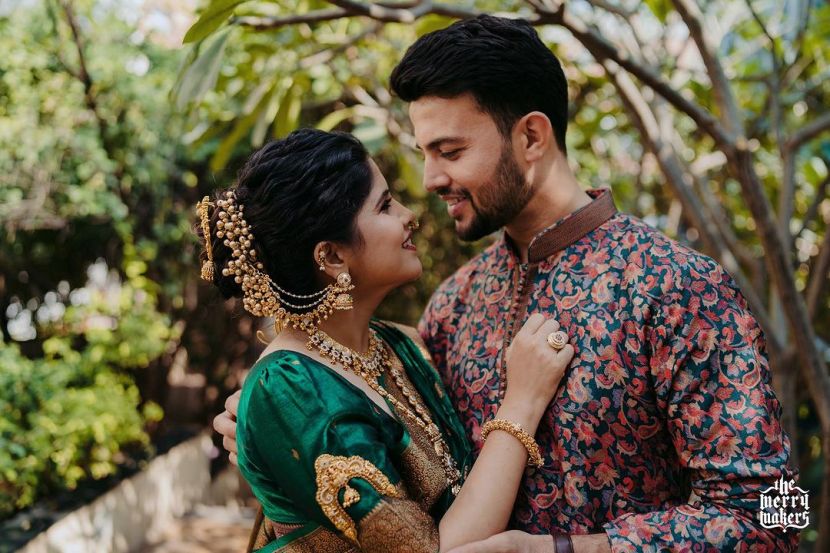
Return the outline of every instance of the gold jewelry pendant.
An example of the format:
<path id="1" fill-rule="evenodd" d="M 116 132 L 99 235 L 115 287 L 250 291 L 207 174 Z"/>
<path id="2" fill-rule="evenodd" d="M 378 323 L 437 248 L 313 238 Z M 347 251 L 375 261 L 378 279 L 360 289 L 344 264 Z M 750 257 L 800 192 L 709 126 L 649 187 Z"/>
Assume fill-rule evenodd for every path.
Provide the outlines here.
<path id="1" fill-rule="evenodd" d="M 337 276 L 336 283 L 334 287 L 334 290 L 336 294 L 333 307 L 337 310 L 349 310 L 353 308 L 353 297 L 348 292 L 354 288 L 350 274 L 344 271 Z"/>
<path id="2" fill-rule="evenodd" d="M 353 308 L 353 298 L 350 294 L 346 293 L 341 293 L 336 296 L 334 303 L 334 308 L 338 310 L 349 310 Z"/>

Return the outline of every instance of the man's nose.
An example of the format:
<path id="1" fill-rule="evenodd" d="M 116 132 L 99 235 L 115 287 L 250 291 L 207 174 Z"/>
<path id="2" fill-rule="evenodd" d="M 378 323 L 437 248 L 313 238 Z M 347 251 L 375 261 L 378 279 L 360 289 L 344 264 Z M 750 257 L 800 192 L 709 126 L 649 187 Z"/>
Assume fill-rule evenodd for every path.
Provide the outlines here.
<path id="1" fill-rule="evenodd" d="M 450 177 L 441 169 L 439 165 L 425 160 L 423 178 L 423 184 L 425 189 L 429 192 L 434 193 L 439 190 L 450 185 Z"/>

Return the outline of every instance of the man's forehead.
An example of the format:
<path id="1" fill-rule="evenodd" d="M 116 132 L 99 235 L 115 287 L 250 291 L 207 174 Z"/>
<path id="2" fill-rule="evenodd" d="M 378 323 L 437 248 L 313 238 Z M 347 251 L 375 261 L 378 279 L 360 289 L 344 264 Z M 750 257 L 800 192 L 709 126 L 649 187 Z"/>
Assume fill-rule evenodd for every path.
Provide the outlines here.
<path id="1" fill-rule="evenodd" d="M 417 143 L 420 148 L 434 147 L 436 142 L 458 142 L 470 139 L 480 126 L 489 122 L 490 117 L 479 110 L 475 100 L 469 97 L 442 98 L 431 96 L 418 99 L 409 104 L 409 116 L 413 126 Z"/>

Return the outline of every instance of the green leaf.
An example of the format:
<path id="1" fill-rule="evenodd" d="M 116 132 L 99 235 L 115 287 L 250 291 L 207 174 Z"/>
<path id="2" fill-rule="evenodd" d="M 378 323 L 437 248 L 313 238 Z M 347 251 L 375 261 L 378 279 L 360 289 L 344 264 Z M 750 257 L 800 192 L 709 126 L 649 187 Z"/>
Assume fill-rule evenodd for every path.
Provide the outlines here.
<path id="1" fill-rule="evenodd" d="M 231 131 L 225 138 L 218 147 L 210 162 L 210 167 L 212 171 L 217 172 L 221 171 L 227 163 L 231 156 L 236 145 L 251 129 L 259 119 L 262 111 L 270 104 L 271 94 L 266 94 L 260 101 L 253 111 L 244 117 L 238 120 Z"/>
<path id="2" fill-rule="evenodd" d="M 645 3 L 655 16 L 661 23 L 665 23 L 668 14 L 671 10 L 668 4 L 667 0 L 645 0 Z"/>
<path id="3" fill-rule="evenodd" d="M 297 128 L 302 105 L 302 87 L 295 81 L 291 86 L 282 101 L 276 119 L 274 133 L 276 137 L 280 138 L 285 136 Z"/>
<path id="4" fill-rule="evenodd" d="M 215 86 L 218 75 L 221 68 L 224 51 L 230 33 L 226 31 L 217 36 L 209 44 L 203 43 L 199 45 L 199 53 L 195 60 L 185 71 L 175 93 L 177 109 L 182 110 L 190 102 L 200 99 L 204 94 Z"/>
<path id="5" fill-rule="evenodd" d="M 247 0 L 214 0 L 210 4 L 187 32 L 183 40 L 183 44 L 200 41 L 217 29 L 232 15 L 234 8 Z"/>
<path id="6" fill-rule="evenodd" d="M 417 20 L 415 27 L 417 36 L 420 37 L 431 32 L 439 30 L 447 27 L 451 24 L 456 21 L 454 18 L 434 14 L 430 14 Z"/>
<path id="7" fill-rule="evenodd" d="M 351 118 L 354 114 L 354 108 L 349 107 L 331 112 L 320 120 L 316 125 L 317 129 L 325 131 L 330 131 L 342 122 Z"/>
<path id="8" fill-rule="evenodd" d="M 251 143 L 253 147 L 258 148 L 262 146 L 264 142 L 270 125 L 274 120 L 278 111 L 280 103 L 280 96 L 274 92 L 271 96 L 266 108 L 260 113 L 251 134 Z"/>

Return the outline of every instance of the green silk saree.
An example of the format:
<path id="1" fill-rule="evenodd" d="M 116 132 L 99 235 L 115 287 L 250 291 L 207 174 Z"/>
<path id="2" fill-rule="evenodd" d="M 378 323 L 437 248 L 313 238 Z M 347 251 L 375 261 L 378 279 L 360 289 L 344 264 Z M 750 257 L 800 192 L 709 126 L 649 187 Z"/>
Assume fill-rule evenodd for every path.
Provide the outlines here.
<path id="1" fill-rule="evenodd" d="M 307 552 L 336 553 L 349 551 L 384 552 L 433 552 L 438 550 L 437 523 L 453 500 L 440 461 L 423 430 L 398 413 L 391 417 L 344 377 L 312 358 L 296 351 L 278 350 L 263 357 L 254 366 L 244 384 L 239 407 L 237 434 L 239 467 L 262 506 L 265 519 L 254 544 L 256 551 L 291 553 Z M 466 475 L 471 461 L 471 451 L 462 426 L 414 329 L 405 329 L 373 320 L 372 327 L 394 353 L 393 361 L 401 364 L 408 379 L 439 428 L 460 470 Z M 383 374 L 379 382 L 391 395 L 407 403 L 392 379 Z"/>

